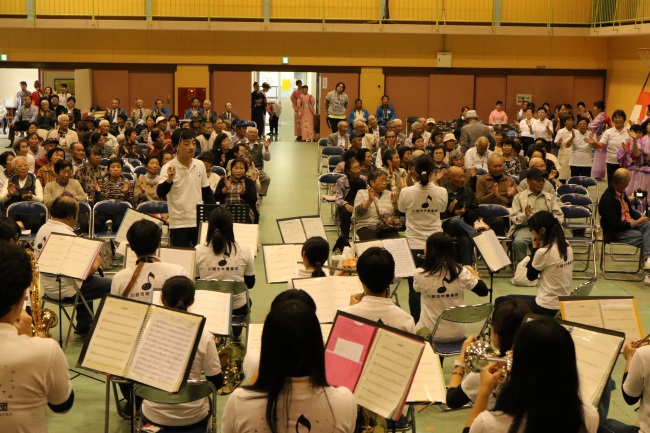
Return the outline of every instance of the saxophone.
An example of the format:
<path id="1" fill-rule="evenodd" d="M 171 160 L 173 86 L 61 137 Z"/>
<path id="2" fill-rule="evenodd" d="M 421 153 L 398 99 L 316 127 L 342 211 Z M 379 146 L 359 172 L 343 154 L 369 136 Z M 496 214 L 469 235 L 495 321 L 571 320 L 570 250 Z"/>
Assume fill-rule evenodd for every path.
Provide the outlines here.
<path id="1" fill-rule="evenodd" d="M 32 335 L 35 336 L 37 335 L 48 338 L 52 338 L 49 332 L 50 328 L 55 327 L 58 323 L 58 316 L 50 309 L 42 307 L 42 303 L 40 291 L 40 275 L 34 254 L 32 249 L 27 248 L 27 252 L 30 258 L 32 269 L 32 281 L 29 289 L 30 293 L 30 298 L 32 313 Z"/>

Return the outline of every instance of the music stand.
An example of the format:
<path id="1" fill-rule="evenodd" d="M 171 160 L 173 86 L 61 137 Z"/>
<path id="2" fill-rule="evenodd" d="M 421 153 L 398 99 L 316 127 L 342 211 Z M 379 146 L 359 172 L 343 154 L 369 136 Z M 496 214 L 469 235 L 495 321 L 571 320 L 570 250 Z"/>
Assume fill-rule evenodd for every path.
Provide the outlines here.
<path id="1" fill-rule="evenodd" d="M 489 295 L 490 303 L 492 303 L 493 297 L 493 284 L 494 274 L 498 272 L 512 263 L 510 259 L 503 249 L 498 239 L 492 230 L 485 230 L 487 231 L 478 232 L 473 235 L 472 239 L 487 266 L 490 277 Z"/>

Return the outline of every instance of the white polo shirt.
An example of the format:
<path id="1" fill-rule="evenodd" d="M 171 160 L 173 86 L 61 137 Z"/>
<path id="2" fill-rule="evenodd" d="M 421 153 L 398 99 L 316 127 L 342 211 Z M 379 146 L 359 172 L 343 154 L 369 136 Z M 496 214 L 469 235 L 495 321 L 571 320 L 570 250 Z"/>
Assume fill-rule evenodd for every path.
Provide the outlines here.
<path id="1" fill-rule="evenodd" d="M 204 163 L 196 159 L 192 159 L 191 164 L 189 168 L 180 163 L 176 157 L 163 166 L 160 173 L 159 184 L 166 182 L 169 165 L 172 164 L 176 167 L 176 173 L 174 177 L 171 189 L 167 195 L 167 199 L 169 214 L 169 223 L 170 229 L 185 228 L 192 228 L 196 227 L 196 205 L 203 203 L 201 189 L 209 186 Z"/>
<path id="2" fill-rule="evenodd" d="M 183 266 L 176 264 L 157 262 L 152 263 L 144 263 L 141 270 L 132 287 L 129 293 L 129 298 L 139 300 L 146 302 L 150 302 L 152 290 L 159 290 L 168 279 L 174 276 L 184 276 L 188 277 L 188 273 Z M 111 294 L 119 296 L 122 296 L 136 269 L 137 265 L 120 270 L 113 278 L 111 285 Z"/>
<path id="3" fill-rule="evenodd" d="M 593 133 L 588 130 L 583 135 L 579 130 L 574 128 L 575 132 L 575 135 L 572 146 L 572 152 L 570 158 L 569 165 L 579 167 L 589 167 L 593 164 L 592 153 L 592 148 L 590 144 L 585 141 L 585 138 L 589 138 Z"/>
<path id="4" fill-rule="evenodd" d="M 0 426 L 3 432 L 22 433 L 47 433 L 47 402 L 59 406 L 67 401 L 72 391 L 72 385 L 68 372 L 68 364 L 64 353 L 53 339 L 19 335 L 17 330 L 12 324 L 0 323 L 0 351 L 3 355 L 0 364 Z"/>
<path id="5" fill-rule="evenodd" d="M 606 157 L 606 162 L 610 164 L 619 164 L 617 157 L 618 150 L 622 148 L 623 144 L 631 139 L 626 128 L 624 128 L 620 131 L 613 127 L 606 130 L 602 135 L 599 141 L 606 145 L 607 154 Z"/>
<path id="6" fill-rule="evenodd" d="M 34 241 L 35 253 L 37 258 L 40 253 L 51 233 L 58 233 L 75 236 L 76 235 L 71 227 L 64 223 L 50 219 L 42 226 L 37 233 Z M 48 274 L 41 273 L 41 286 L 44 294 L 55 299 L 59 299 L 59 286 L 55 276 L 51 276 Z M 76 295 L 76 287 L 81 287 L 83 281 L 74 279 L 67 277 L 61 277 L 61 294 L 62 298 L 70 297 Z"/>
<path id="7" fill-rule="evenodd" d="M 465 168 L 468 169 L 474 167 L 478 169 L 482 169 L 487 170 L 487 162 L 491 154 L 491 152 L 488 148 L 483 155 L 479 155 L 475 146 L 468 149 L 465 155 Z"/>
<path id="8" fill-rule="evenodd" d="M 380 320 L 386 325 L 411 333 L 416 334 L 416 329 L 414 319 L 405 311 L 393 303 L 390 298 L 371 296 L 364 296 L 360 302 L 354 305 L 349 306 L 339 309 L 341 311 L 362 317 L 369 320 L 376 321 Z"/>

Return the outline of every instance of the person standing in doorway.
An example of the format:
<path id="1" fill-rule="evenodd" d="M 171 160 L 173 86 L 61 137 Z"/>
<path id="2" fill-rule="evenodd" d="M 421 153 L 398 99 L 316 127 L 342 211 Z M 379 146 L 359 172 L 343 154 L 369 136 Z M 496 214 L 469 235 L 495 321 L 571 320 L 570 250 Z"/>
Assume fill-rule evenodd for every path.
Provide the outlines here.
<path id="1" fill-rule="evenodd" d="M 302 111 L 299 107 L 299 100 L 302 93 L 302 81 L 297 79 L 296 84 L 296 89 L 292 93 L 290 97 L 294 111 L 294 135 L 296 135 L 296 141 L 302 140 L 302 127 L 300 117 L 300 112 Z"/>
<path id="2" fill-rule="evenodd" d="M 297 102 L 300 130 L 300 135 L 304 141 L 312 141 L 314 138 L 314 117 L 316 113 L 315 110 L 315 98 L 308 93 L 308 86 L 304 85 L 301 89 L 302 91 Z"/>
<path id="3" fill-rule="evenodd" d="M 256 123 L 257 128 L 260 132 L 260 136 L 264 134 L 264 125 L 267 101 L 266 96 L 264 92 L 260 91 L 260 87 L 258 82 L 254 82 L 253 86 L 254 90 L 251 96 L 251 120 Z"/>

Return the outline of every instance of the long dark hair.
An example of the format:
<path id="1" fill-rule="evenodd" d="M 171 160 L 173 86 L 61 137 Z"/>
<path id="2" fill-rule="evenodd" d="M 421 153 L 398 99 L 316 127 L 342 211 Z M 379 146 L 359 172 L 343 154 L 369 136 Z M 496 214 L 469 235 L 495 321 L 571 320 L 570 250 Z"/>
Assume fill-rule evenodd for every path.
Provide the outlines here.
<path id="1" fill-rule="evenodd" d="M 426 186 L 429 182 L 429 178 L 435 167 L 434 162 L 432 157 L 426 154 L 425 154 L 418 157 L 415 162 L 415 168 L 420 178 L 420 182 L 422 186 Z"/>
<path id="2" fill-rule="evenodd" d="M 233 219 L 232 215 L 228 209 L 224 207 L 218 207 L 211 212 L 208 219 L 208 231 L 206 239 L 206 245 L 212 244 L 214 254 L 218 255 L 222 253 L 229 256 L 233 250 L 237 252 L 233 228 Z"/>
<path id="3" fill-rule="evenodd" d="M 275 303 L 266 318 L 263 329 L 259 373 L 257 381 L 248 388 L 266 393 L 267 401 L 265 415 L 266 421 L 272 433 L 276 433 L 278 429 L 278 423 L 284 423 L 278 413 L 278 402 L 283 392 L 285 401 L 284 407 L 288 407 L 291 399 L 291 378 L 308 377 L 312 386 L 319 387 L 328 386 L 325 373 L 324 348 L 321 329 L 314 309 L 299 299 L 288 299 L 284 301 Z"/>
<path id="4" fill-rule="evenodd" d="M 494 411 L 501 411 L 514 417 L 509 433 L 518 432 L 525 421 L 524 433 L 545 433 L 551 431 L 559 433 L 586 432 L 582 404 L 579 393 L 579 382 L 574 344 L 569 331 L 551 317 L 541 317 L 521 325 L 515 337 L 513 348 L 513 363 L 509 378 L 497 398 Z M 554 369 L 552 374 L 548 374 L 548 366 L 562 366 Z"/>
<path id="5" fill-rule="evenodd" d="M 452 238 L 445 233 L 439 232 L 431 235 L 427 238 L 426 245 L 426 253 L 423 267 L 424 271 L 433 274 L 441 272 L 449 274 L 444 278 L 449 282 L 454 281 L 459 275 L 462 270 L 462 266 L 456 261 L 455 254 L 455 249 Z"/>
<path id="6" fill-rule="evenodd" d="M 518 299 L 509 299 L 497 305 L 494 311 L 492 318 L 492 327 L 499 340 L 499 350 L 502 355 L 511 350 L 516 333 L 523 321 L 525 316 L 531 312 L 528 306 L 522 301 Z"/>
<path id="7" fill-rule="evenodd" d="M 310 265 L 314 267 L 311 277 L 314 278 L 327 276 L 323 270 L 322 267 L 327 262 L 329 255 L 329 244 L 323 237 L 315 236 L 308 239 L 303 245 L 302 252 L 306 257 Z"/>
<path id="8" fill-rule="evenodd" d="M 530 216 L 528 223 L 530 231 L 536 231 L 541 237 L 541 229 L 544 228 L 545 232 L 542 247 L 547 247 L 550 248 L 555 243 L 563 260 L 566 261 L 568 257 L 568 248 L 562 225 L 552 213 L 548 211 L 540 211 Z"/>

